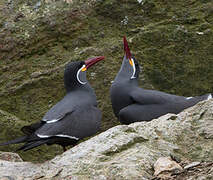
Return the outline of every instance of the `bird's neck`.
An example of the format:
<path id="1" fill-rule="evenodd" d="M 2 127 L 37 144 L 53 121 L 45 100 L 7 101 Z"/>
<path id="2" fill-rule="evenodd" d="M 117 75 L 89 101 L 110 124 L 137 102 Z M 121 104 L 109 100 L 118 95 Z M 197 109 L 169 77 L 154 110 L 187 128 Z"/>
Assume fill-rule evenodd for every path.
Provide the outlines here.
<path id="1" fill-rule="evenodd" d="M 117 77 L 119 78 L 116 77 L 113 83 L 114 84 L 121 86 L 128 86 L 126 85 L 131 86 L 138 86 L 138 80 L 137 79 L 133 79 L 122 77 Z"/>
<path id="2" fill-rule="evenodd" d="M 86 84 L 77 84 L 74 86 L 65 86 L 67 93 L 74 91 L 83 91 L 89 93 L 94 94 L 94 91 L 88 81 Z"/>
<path id="3" fill-rule="evenodd" d="M 115 83 L 126 83 L 134 85 L 137 85 L 138 83 L 137 77 L 133 79 L 131 79 L 133 71 L 132 73 L 130 68 L 129 70 L 130 65 L 126 63 L 126 60 L 123 60 L 121 67 L 114 80 Z"/>
<path id="4" fill-rule="evenodd" d="M 130 75 L 128 74 L 124 71 L 122 70 L 124 69 L 120 69 L 120 70 L 116 77 L 115 78 L 113 83 L 120 84 L 127 84 L 135 86 L 138 86 L 138 80 L 137 78 L 131 79 Z"/>

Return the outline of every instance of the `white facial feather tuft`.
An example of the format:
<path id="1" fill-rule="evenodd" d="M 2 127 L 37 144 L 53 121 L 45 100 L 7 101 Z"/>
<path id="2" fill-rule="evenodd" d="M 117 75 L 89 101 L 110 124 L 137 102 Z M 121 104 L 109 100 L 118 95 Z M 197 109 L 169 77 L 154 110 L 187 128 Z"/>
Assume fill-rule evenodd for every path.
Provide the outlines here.
<path id="1" fill-rule="evenodd" d="M 134 60 L 131 58 L 133 65 L 133 73 L 131 77 L 131 79 L 135 79 L 136 77 L 135 76 L 136 70 Z"/>
<path id="2" fill-rule="evenodd" d="M 82 69 L 86 67 L 84 64 L 78 71 L 77 74 L 77 79 L 80 84 L 86 84 L 88 82 L 82 82 L 79 77 L 79 75 Z"/>

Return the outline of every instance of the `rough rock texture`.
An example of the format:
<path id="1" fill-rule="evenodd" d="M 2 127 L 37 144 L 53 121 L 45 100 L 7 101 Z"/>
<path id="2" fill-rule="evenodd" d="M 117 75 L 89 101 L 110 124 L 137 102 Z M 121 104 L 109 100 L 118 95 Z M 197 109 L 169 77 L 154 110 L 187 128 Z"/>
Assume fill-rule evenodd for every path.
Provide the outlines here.
<path id="1" fill-rule="evenodd" d="M 179 173 L 183 171 L 183 169 L 178 163 L 171 159 L 171 157 L 161 157 L 155 162 L 154 167 L 154 176 L 158 176 L 164 174 L 162 175 L 166 174 L 175 173 Z"/>
<path id="2" fill-rule="evenodd" d="M 81 143 L 73 148 L 49 161 L 42 164 L 35 164 L 27 162 L 19 162 L 17 163 L 5 161 L 0 161 L 0 175 L 23 179 L 82 179 L 151 179 L 154 173 L 153 166 L 156 161 L 159 157 L 166 157 L 170 156 L 181 161 L 213 161 L 213 138 L 212 134 L 213 128 L 213 100 L 208 100 L 210 101 L 201 102 L 195 106 L 186 110 L 178 115 L 168 114 L 150 122 L 140 122 L 129 125 L 120 125 L 112 128 L 86 141 Z M 203 178 L 209 176 L 209 173 L 205 174 L 202 174 Z"/>
<path id="3" fill-rule="evenodd" d="M 180 174 L 179 174 L 174 178 L 172 179 L 177 180 L 212 180 L 213 176 L 213 162 L 200 162 L 200 164 L 195 167 L 194 167 L 189 168 L 191 169 L 185 170 Z"/>
<path id="4" fill-rule="evenodd" d="M 3 160 L 13 162 L 23 162 L 23 161 L 18 154 L 9 152 L 0 152 L 0 160 Z"/>
<path id="5" fill-rule="evenodd" d="M 121 64 L 123 54 L 122 37 L 126 35 L 133 53 L 142 67 L 140 79 L 142 87 L 155 89 L 180 95 L 193 96 L 213 92 L 213 65 L 212 61 L 213 53 L 213 0 L 207 0 L 112 0 L 17 0 L 0 0 L 0 109 L 13 115 L 21 120 L 21 126 L 40 120 L 47 110 L 63 97 L 65 93 L 63 86 L 63 74 L 64 64 L 69 61 L 82 60 L 89 57 L 102 55 L 106 56 L 105 61 L 95 66 L 88 71 L 88 77 L 97 94 L 99 106 L 103 113 L 102 131 L 119 124 L 112 112 L 109 95 L 109 88 Z M 19 153 L 24 160 L 37 161 L 44 159 L 50 159 L 62 152 L 60 147 L 56 146 L 50 148 L 43 146 L 27 153 Z M 0 142 L 14 138 L 14 134 L 20 134 L 20 125 L 10 126 L 4 121 L 5 134 L 1 133 Z M 0 151 L 9 151 L 7 147 L 0 147 Z M 15 150 L 16 146 L 10 146 L 9 150 Z M 11 127 L 15 127 L 11 133 Z M 45 155 L 47 150 L 49 154 Z"/>
<path id="6" fill-rule="evenodd" d="M 201 164 L 200 162 L 193 162 L 189 164 L 184 167 L 185 170 L 195 167 Z"/>

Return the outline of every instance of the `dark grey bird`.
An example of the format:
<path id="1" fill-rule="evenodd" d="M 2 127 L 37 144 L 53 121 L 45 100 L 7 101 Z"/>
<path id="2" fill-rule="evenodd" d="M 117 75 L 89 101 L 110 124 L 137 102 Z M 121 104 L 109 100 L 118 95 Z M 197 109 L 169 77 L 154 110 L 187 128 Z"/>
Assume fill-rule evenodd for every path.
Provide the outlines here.
<path id="1" fill-rule="evenodd" d="M 66 65 L 64 75 L 64 82 L 65 88 L 67 92 L 64 98 L 55 105 L 46 113 L 41 121 L 28 126 L 24 126 L 21 130 L 26 135 L 10 141 L 5 143 L 0 144 L 1 145 L 6 145 L 20 143 L 26 143 L 17 150 L 23 150 L 25 151 L 44 144 L 50 145 L 53 144 L 58 144 L 62 146 L 65 152 L 66 146 L 70 145 L 74 145 L 81 139 L 95 134 L 99 130 L 101 121 L 101 111 L 97 107 L 96 95 L 94 91 L 87 80 L 86 75 L 86 70 L 93 65 L 99 61 L 104 59 L 103 55 L 98 57 L 92 58 L 85 61 L 70 62 Z"/>
<path id="2" fill-rule="evenodd" d="M 177 114 L 186 108 L 190 107 L 201 101 L 213 98 L 212 97 L 212 94 L 206 94 L 201 96 L 191 97 L 186 97 L 174 95 L 154 90 L 147 90 L 139 87 L 138 84 L 139 71 L 140 71 L 138 62 L 131 54 L 126 38 L 124 37 L 123 42 L 124 40 L 124 49 L 125 53 L 122 64 L 120 70 L 115 78 L 114 82 L 112 84 L 110 91 L 112 107 L 115 115 L 119 120 L 122 124 L 128 124 L 139 121 L 149 121 L 153 119 L 161 116 L 168 113 L 173 113 Z"/>

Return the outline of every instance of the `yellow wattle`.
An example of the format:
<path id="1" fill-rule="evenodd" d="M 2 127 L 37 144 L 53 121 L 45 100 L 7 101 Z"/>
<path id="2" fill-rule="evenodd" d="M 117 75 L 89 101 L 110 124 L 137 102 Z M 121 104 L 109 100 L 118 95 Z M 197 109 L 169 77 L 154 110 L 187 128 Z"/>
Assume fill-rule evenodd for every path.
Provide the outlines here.
<path id="1" fill-rule="evenodd" d="M 80 71 L 86 71 L 88 69 L 85 67 Z"/>
<path id="2" fill-rule="evenodd" d="M 130 58 L 129 62 L 132 67 L 133 65 L 133 63 L 131 59 Z"/>

